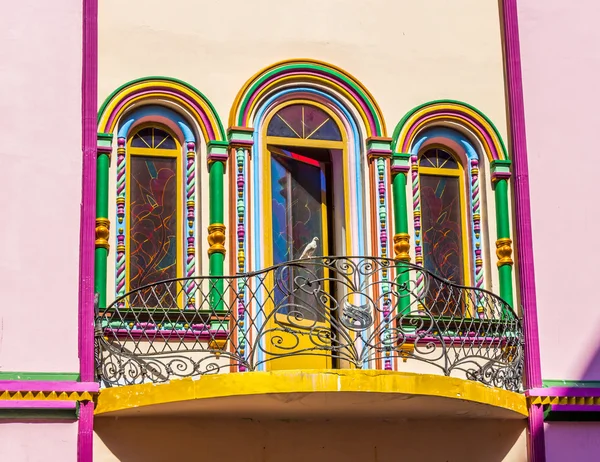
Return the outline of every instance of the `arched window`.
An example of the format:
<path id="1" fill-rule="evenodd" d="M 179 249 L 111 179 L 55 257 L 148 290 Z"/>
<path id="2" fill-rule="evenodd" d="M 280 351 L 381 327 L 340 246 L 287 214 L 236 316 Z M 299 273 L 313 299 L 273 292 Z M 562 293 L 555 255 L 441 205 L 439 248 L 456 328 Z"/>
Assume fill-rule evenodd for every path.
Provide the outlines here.
<path id="1" fill-rule="evenodd" d="M 423 259 L 423 266 L 428 270 L 456 284 L 465 285 L 469 283 L 469 265 L 467 211 L 465 200 L 465 192 L 464 169 L 457 157 L 445 147 L 428 147 L 418 155 L 418 166 L 420 189 L 421 213 L 421 235 Z"/>
<path id="2" fill-rule="evenodd" d="M 182 276 L 182 267 L 181 263 L 183 234 L 182 230 L 181 181 L 181 144 L 164 126 L 142 126 L 130 133 L 127 142 L 127 162 L 128 166 L 126 215 L 127 257 L 127 277 L 129 290 L 177 277 Z"/>
<path id="3" fill-rule="evenodd" d="M 338 217 L 343 217 L 343 160 L 345 144 L 337 122 L 330 113 L 319 107 L 306 104 L 291 104 L 282 108 L 271 117 L 266 130 L 266 150 L 269 160 L 268 172 L 270 179 L 268 191 L 270 199 L 269 205 L 273 238 L 271 264 L 277 264 L 300 258 L 306 245 L 316 238 L 317 248 L 314 255 L 330 255 L 341 250 L 344 243 L 340 241 L 340 229 L 335 229 L 334 224 L 342 222 L 334 219 L 336 195 L 338 203 Z"/>

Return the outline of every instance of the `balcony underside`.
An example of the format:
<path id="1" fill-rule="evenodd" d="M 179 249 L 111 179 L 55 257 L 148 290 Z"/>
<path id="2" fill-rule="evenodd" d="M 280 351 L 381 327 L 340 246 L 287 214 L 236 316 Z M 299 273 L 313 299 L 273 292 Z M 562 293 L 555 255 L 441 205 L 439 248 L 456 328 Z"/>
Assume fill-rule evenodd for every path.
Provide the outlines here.
<path id="1" fill-rule="evenodd" d="M 328 418 L 342 418 L 347 417 L 403 419 L 407 418 L 430 419 L 448 418 L 493 419 L 524 419 L 528 415 L 525 397 L 521 394 L 487 386 L 474 381 L 435 375 L 369 370 L 292 370 L 286 371 L 207 375 L 194 380 L 190 378 L 175 380 L 160 385 L 151 383 L 103 389 L 98 398 L 96 414 L 110 416 L 186 416 L 281 419 Z"/>

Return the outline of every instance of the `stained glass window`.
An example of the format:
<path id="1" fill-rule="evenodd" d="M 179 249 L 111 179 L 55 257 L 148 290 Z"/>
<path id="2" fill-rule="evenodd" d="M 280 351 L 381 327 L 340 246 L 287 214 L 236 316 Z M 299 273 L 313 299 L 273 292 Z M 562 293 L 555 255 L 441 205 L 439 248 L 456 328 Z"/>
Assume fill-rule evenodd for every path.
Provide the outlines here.
<path id="1" fill-rule="evenodd" d="M 142 129 L 133 135 L 130 141 L 130 157 L 128 166 L 129 196 L 128 216 L 129 220 L 129 291 L 134 289 L 178 276 L 177 270 L 178 250 L 180 237 L 178 233 L 178 145 L 170 134 L 157 128 L 150 127 Z M 149 290 L 146 303 L 154 302 L 164 307 L 177 304 L 172 294 L 158 294 Z"/>
<path id="2" fill-rule="evenodd" d="M 458 285 L 464 285 L 465 265 L 466 266 L 463 236 L 462 184 L 461 177 L 462 172 L 456 159 L 449 153 L 441 149 L 430 149 L 421 155 L 419 159 L 421 212 L 421 219 L 423 262 L 424 267 L 433 273 Z M 438 312 L 446 314 L 459 314 L 453 312 L 458 309 L 462 310 L 462 303 L 456 303 L 449 294 L 436 294 L 433 288 L 429 295 L 437 300 L 428 300 L 429 307 Z"/>
<path id="3" fill-rule="evenodd" d="M 450 169 L 454 170 L 458 169 L 458 164 L 455 158 L 449 153 L 441 149 L 431 149 L 420 155 L 419 166 L 424 167 L 446 169 Z"/>
<path id="4" fill-rule="evenodd" d="M 133 137 L 131 141 L 131 147 L 158 149 L 176 149 L 176 143 L 171 135 L 164 131 L 154 127 L 149 127 L 138 131 Z"/>
<path id="5" fill-rule="evenodd" d="M 427 269 L 442 277 L 458 284 L 464 284 L 461 211 L 459 178 L 447 176 L 429 175 L 421 175 L 420 179 L 421 195 L 421 218 L 424 262 Z"/>
<path id="6" fill-rule="evenodd" d="M 324 254 L 323 247 L 327 243 L 323 232 L 324 228 L 323 201 L 325 197 L 325 171 L 319 162 L 305 156 L 282 150 L 281 154 L 271 153 L 271 176 L 273 235 L 273 255 L 274 265 L 301 258 L 304 249 L 314 238 L 318 238 L 315 256 Z M 288 303 L 290 307 L 278 310 L 281 314 L 293 309 L 307 319 L 322 319 L 322 314 L 315 311 L 314 307 L 319 306 L 309 294 L 311 289 L 299 289 L 296 282 L 303 279 L 290 268 L 281 274 L 280 287 L 276 289 L 275 299 L 277 304 Z"/>
<path id="7" fill-rule="evenodd" d="M 303 104 L 295 104 L 286 107 L 280 110 L 272 117 L 267 130 L 267 135 L 272 136 L 315 140 L 342 141 L 341 134 L 335 121 L 324 111 L 317 107 Z"/>

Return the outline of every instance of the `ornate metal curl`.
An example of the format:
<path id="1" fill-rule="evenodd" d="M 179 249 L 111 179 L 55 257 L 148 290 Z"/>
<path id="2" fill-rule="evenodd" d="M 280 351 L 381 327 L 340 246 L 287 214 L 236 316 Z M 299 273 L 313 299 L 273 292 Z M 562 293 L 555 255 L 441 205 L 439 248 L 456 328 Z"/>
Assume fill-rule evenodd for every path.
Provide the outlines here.
<path id="1" fill-rule="evenodd" d="M 108 386 L 167 381 L 173 378 L 242 370 L 262 370 L 272 363 L 299 356 L 323 357 L 323 367 L 376 369 L 391 366 L 395 370 L 411 371 L 412 360 L 427 364 L 427 372 L 456 376 L 515 391 L 522 390 L 523 358 L 523 336 L 521 322 L 512 309 L 499 297 L 483 289 L 457 286 L 430 273 L 422 267 L 391 259 L 370 257 L 319 257 L 303 260 L 292 261 L 256 272 L 227 277 L 197 277 L 168 280 L 139 288 L 120 297 L 107 308 L 99 308 L 97 316 L 97 370 L 102 386 Z M 244 288 L 245 304 L 239 305 L 239 286 Z M 195 307 L 185 302 L 189 297 L 194 297 Z M 218 301 L 214 296 L 217 289 L 221 291 Z M 240 353 L 239 344 L 246 346 Z"/>

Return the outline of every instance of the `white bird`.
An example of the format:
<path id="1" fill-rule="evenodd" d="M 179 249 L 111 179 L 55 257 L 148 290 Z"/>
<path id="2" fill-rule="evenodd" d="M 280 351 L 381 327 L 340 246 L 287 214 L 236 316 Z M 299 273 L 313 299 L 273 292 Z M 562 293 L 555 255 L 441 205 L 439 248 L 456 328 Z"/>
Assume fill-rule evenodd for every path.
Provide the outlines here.
<path id="1" fill-rule="evenodd" d="M 312 241 L 306 245 L 299 259 L 312 258 L 317 248 L 317 243 L 320 239 L 318 237 L 314 237 Z"/>

